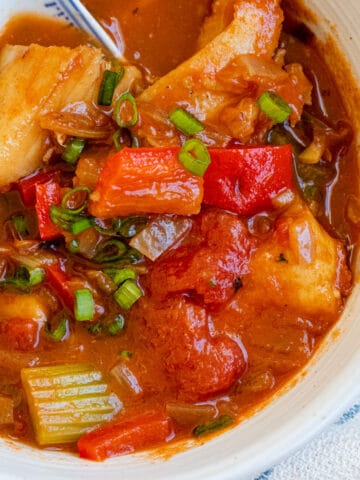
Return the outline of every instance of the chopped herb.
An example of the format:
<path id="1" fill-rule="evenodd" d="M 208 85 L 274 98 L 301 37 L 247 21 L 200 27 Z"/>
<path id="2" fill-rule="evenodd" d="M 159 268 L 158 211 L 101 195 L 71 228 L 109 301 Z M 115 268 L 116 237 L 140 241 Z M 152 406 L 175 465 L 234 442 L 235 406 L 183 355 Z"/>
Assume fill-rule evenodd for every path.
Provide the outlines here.
<path id="1" fill-rule="evenodd" d="M 120 314 L 119 314 L 108 327 L 108 331 L 109 335 L 114 336 L 115 336 L 123 330 L 125 325 L 125 321 L 124 317 Z"/>
<path id="2" fill-rule="evenodd" d="M 280 253 L 276 261 L 280 263 L 288 263 L 288 261 L 283 253 Z"/>
<path id="3" fill-rule="evenodd" d="M 241 288 L 243 287 L 243 282 L 241 278 L 240 277 L 236 277 L 233 283 L 233 284 L 235 292 L 236 292 Z"/>
<path id="4" fill-rule="evenodd" d="M 132 358 L 133 355 L 132 352 L 125 350 L 121 350 L 119 353 L 120 356 L 124 358 Z"/>
<path id="5" fill-rule="evenodd" d="M 45 328 L 45 332 L 48 337 L 52 340 L 56 342 L 60 342 L 62 341 L 67 337 L 69 329 L 69 324 L 68 319 L 64 316 L 63 316 L 60 321 L 57 327 L 53 330 L 51 330 L 50 326 L 47 324 Z"/>
<path id="6" fill-rule="evenodd" d="M 211 280 L 207 283 L 210 285 L 208 286 L 215 287 L 217 286 L 217 282 L 213 280 Z"/>
<path id="7" fill-rule="evenodd" d="M 234 421 L 233 418 L 227 415 L 223 415 L 210 422 L 197 426 L 193 431 L 193 435 L 196 437 L 207 435 L 227 427 L 231 425 Z"/>

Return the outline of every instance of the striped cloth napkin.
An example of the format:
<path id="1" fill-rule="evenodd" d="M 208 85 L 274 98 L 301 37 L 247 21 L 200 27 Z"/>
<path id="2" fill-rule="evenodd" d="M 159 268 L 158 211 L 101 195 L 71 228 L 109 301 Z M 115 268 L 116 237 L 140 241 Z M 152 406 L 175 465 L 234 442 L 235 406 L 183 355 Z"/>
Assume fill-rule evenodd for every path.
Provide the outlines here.
<path id="1" fill-rule="evenodd" d="M 279 464 L 271 468 L 253 480 L 360 480 L 360 398 L 358 398 L 356 403 L 346 411 L 338 421 L 316 437 L 300 450 L 295 453 Z"/>

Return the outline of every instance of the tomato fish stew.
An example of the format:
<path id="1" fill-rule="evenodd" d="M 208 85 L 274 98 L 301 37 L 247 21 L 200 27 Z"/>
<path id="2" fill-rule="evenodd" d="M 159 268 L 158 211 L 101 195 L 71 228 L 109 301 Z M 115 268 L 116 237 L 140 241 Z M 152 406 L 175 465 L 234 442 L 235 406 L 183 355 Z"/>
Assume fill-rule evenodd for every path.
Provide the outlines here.
<path id="1" fill-rule="evenodd" d="M 352 128 L 334 80 L 317 50 L 316 37 L 286 11 L 277 0 L 198 1 L 165 2 L 140 0 L 135 10 L 128 1 L 86 0 L 85 4 L 115 38 L 125 37 L 125 62 L 121 65 L 81 32 L 56 21 L 26 14 L 10 19 L 0 35 L 0 359 L 0 429 L 1 435 L 49 449 L 76 450 L 85 459 L 101 461 L 110 457 L 192 439 L 195 443 L 230 428 L 265 402 L 301 370 L 340 315 L 352 287 L 351 252 L 358 239 L 359 205 L 354 179 L 358 178 Z"/>

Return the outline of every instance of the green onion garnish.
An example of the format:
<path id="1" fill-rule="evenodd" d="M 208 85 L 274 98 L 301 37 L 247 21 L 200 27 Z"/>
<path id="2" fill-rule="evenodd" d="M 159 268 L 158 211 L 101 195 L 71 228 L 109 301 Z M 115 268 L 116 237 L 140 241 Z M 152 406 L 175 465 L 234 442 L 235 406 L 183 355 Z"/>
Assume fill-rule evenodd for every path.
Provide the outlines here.
<path id="1" fill-rule="evenodd" d="M 65 209 L 56 205 L 50 205 L 50 215 L 51 221 L 61 229 L 67 231 L 72 231 L 73 224 L 84 219 L 85 218 L 89 218 L 80 215 L 76 215 Z"/>
<path id="2" fill-rule="evenodd" d="M 27 287 L 35 286 L 39 284 L 44 280 L 45 276 L 45 271 L 41 268 L 37 268 L 31 269 L 25 266 L 19 266 L 16 270 L 14 277 L 15 282 L 22 286 Z"/>
<path id="3" fill-rule="evenodd" d="M 196 119 L 192 114 L 181 108 L 177 108 L 177 109 L 171 112 L 169 116 L 170 121 L 176 126 L 176 128 L 186 135 L 191 136 L 199 133 L 205 129 L 201 122 Z"/>
<path id="4" fill-rule="evenodd" d="M 208 151 L 206 147 L 200 140 L 196 139 L 190 139 L 184 143 L 180 151 L 178 156 L 179 160 L 183 167 L 191 173 L 196 176 L 203 176 L 211 162 L 210 156 Z"/>
<path id="5" fill-rule="evenodd" d="M 93 319 L 95 311 L 95 307 L 92 292 L 88 289 L 80 289 L 74 291 L 74 297 L 75 301 L 74 310 L 75 319 L 78 321 L 89 321 Z"/>
<path id="6" fill-rule="evenodd" d="M 74 214 L 79 214 L 87 207 L 91 190 L 86 186 L 79 186 L 72 189 L 65 194 L 62 200 L 61 205 L 62 208 L 69 213 Z"/>
<path id="7" fill-rule="evenodd" d="M 193 435 L 197 437 L 210 434 L 219 430 L 225 428 L 229 426 L 234 422 L 233 418 L 227 415 L 222 415 L 214 420 L 205 424 L 197 426 L 193 431 Z"/>
<path id="8" fill-rule="evenodd" d="M 121 357 L 129 359 L 132 358 L 133 355 L 132 352 L 125 350 L 121 350 L 119 353 L 119 354 Z"/>
<path id="9" fill-rule="evenodd" d="M 111 105 L 113 97 L 114 92 L 116 87 L 123 76 L 125 71 L 122 66 L 118 73 L 107 69 L 104 73 L 103 79 L 100 88 L 98 99 L 98 104 L 103 106 L 107 106 Z"/>
<path id="10" fill-rule="evenodd" d="M 77 235 L 88 229 L 92 227 L 92 220 L 89 218 L 83 218 L 74 222 L 71 226 L 71 232 L 75 235 Z"/>
<path id="11" fill-rule="evenodd" d="M 127 251 L 127 246 L 122 242 L 118 240 L 109 240 L 101 243 L 99 246 L 93 259 L 99 263 L 104 263 L 115 262 L 123 257 Z"/>
<path id="12" fill-rule="evenodd" d="M 120 313 L 113 321 L 108 327 L 108 331 L 109 335 L 114 336 L 118 334 L 123 330 L 125 325 L 125 320 L 124 318 Z"/>
<path id="13" fill-rule="evenodd" d="M 24 265 L 19 265 L 16 269 L 13 276 L 7 277 L 2 281 L 0 282 L 0 286 L 13 286 L 22 290 L 27 290 L 31 287 L 38 285 L 44 281 L 45 277 L 45 273 L 44 269 L 40 268 L 36 268 L 32 269 Z"/>
<path id="14" fill-rule="evenodd" d="M 97 232 L 103 235 L 109 236 L 113 236 L 117 234 L 120 228 L 121 224 L 121 219 L 119 218 L 115 218 L 111 219 L 111 225 L 108 224 L 105 220 L 95 217 L 92 220 L 92 222 L 93 226 Z"/>
<path id="15" fill-rule="evenodd" d="M 35 268 L 33 269 L 28 269 L 29 274 L 28 285 L 31 286 L 35 286 L 41 283 L 42 283 L 45 278 L 45 270 L 42 268 Z"/>
<path id="16" fill-rule="evenodd" d="M 115 269 L 105 269 L 104 271 L 113 281 L 117 286 L 119 286 L 127 280 L 135 280 L 136 278 L 136 274 L 133 270 L 129 268 L 117 269 L 113 268 Z"/>
<path id="17" fill-rule="evenodd" d="M 79 253 L 80 249 L 80 243 L 78 239 L 75 238 L 71 240 L 68 246 L 68 250 L 72 253 L 74 254 Z"/>
<path id="18" fill-rule="evenodd" d="M 19 236 L 21 238 L 27 237 L 29 234 L 28 228 L 27 219 L 24 215 L 15 215 L 11 217 L 11 219 L 12 223 L 16 231 L 16 232 Z"/>
<path id="19" fill-rule="evenodd" d="M 291 107 L 280 97 L 271 91 L 267 91 L 260 96 L 258 100 L 258 104 L 263 113 L 264 113 L 276 123 L 281 123 L 285 121 L 289 116 L 292 112 Z"/>
<path id="20" fill-rule="evenodd" d="M 99 322 L 95 322 L 97 323 L 93 323 L 88 326 L 87 325 L 87 330 L 90 334 L 95 335 L 100 335 L 102 332 L 102 324 Z"/>
<path id="21" fill-rule="evenodd" d="M 117 130 L 113 135 L 113 142 L 116 150 L 119 151 L 123 148 L 124 148 L 124 146 L 121 142 L 120 139 L 122 135 L 122 131 L 121 130 Z"/>
<path id="22" fill-rule="evenodd" d="M 62 159 L 68 163 L 73 165 L 76 164 L 85 146 L 85 140 L 83 139 L 76 138 L 72 138 L 67 145 L 62 155 Z"/>
<path id="23" fill-rule="evenodd" d="M 56 342 L 58 342 L 62 341 L 67 337 L 69 329 L 69 323 L 67 318 L 66 317 L 62 317 L 57 327 L 52 331 L 50 329 L 49 325 L 46 325 L 45 330 L 46 335 L 51 339 Z"/>
<path id="24" fill-rule="evenodd" d="M 134 281 L 130 280 L 126 280 L 119 288 L 114 294 L 114 298 L 120 307 L 126 310 L 130 309 L 132 306 L 143 294 L 139 287 L 138 287 Z"/>
<path id="25" fill-rule="evenodd" d="M 142 230 L 146 226 L 148 221 L 147 217 L 139 216 L 133 216 L 122 219 L 120 227 L 118 231 L 121 236 L 126 238 L 130 238 L 134 236 Z"/>
<path id="26" fill-rule="evenodd" d="M 114 117 L 115 121 L 120 128 L 126 128 L 134 126 L 138 121 L 138 111 L 135 99 L 131 93 L 127 92 L 120 96 L 116 103 L 114 113 Z M 123 119 L 124 110 L 129 103 L 133 111 L 132 117 L 129 120 Z"/>

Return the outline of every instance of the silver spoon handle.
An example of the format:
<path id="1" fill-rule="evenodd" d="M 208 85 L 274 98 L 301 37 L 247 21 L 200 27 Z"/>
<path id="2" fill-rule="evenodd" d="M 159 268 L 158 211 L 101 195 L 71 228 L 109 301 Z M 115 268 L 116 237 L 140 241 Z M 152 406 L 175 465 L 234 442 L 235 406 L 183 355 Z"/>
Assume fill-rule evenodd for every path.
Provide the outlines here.
<path id="1" fill-rule="evenodd" d="M 94 37 L 109 50 L 112 55 L 121 61 L 125 61 L 123 54 L 112 39 L 82 3 L 80 0 L 58 0 L 53 3 L 57 3 L 71 23 L 80 29 L 86 32 L 91 36 Z"/>

